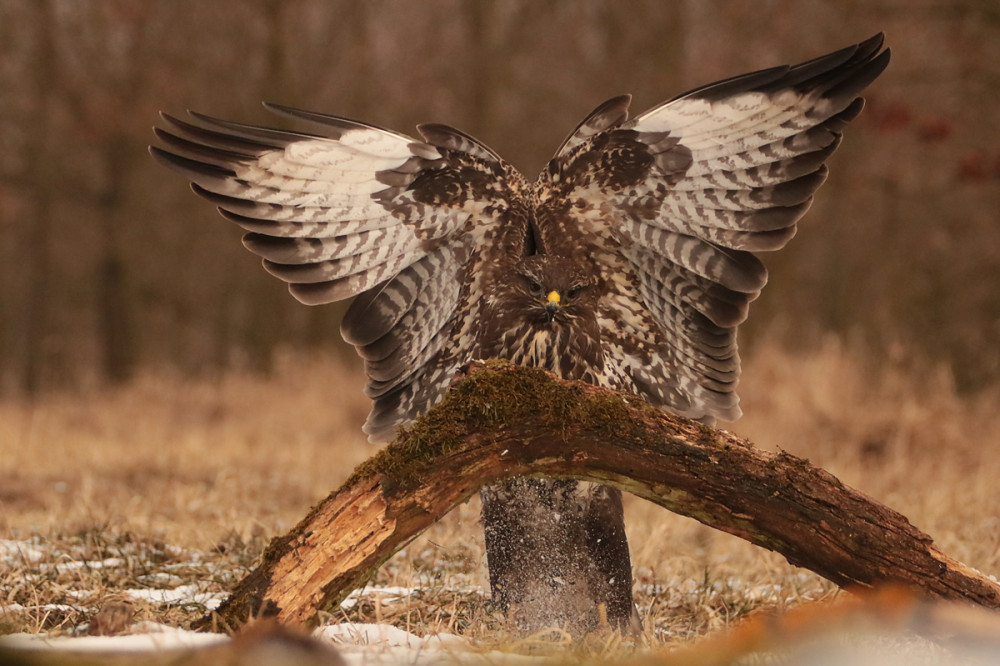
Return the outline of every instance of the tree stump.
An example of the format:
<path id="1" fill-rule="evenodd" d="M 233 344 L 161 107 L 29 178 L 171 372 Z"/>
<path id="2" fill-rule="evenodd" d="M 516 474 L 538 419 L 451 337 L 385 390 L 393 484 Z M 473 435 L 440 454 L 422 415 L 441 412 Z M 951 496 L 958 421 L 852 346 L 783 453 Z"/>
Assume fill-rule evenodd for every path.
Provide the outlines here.
<path id="1" fill-rule="evenodd" d="M 274 616 L 280 623 L 309 624 L 370 578 L 391 555 L 482 486 L 517 476 L 569 477 L 613 486 L 785 556 L 790 563 L 810 570 L 844 587 L 898 584 L 935 599 L 962 600 L 990 608 L 1000 608 L 1000 584 L 939 551 L 931 539 L 899 513 L 844 485 L 831 474 L 787 453 L 762 451 L 738 436 L 656 410 L 636 397 L 578 382 L 558 380 L 544 371 L 491 362 L 473 364 L 441 403 L 401 433 L 394 442 L 359 467 L 343 486 L 313 508 L 293 530 L 269 543 L 260 565 L 241 581 L 218 610 L 197 623 L 202 629 L 217 625 L 233 630 L 255 616 Z"/>

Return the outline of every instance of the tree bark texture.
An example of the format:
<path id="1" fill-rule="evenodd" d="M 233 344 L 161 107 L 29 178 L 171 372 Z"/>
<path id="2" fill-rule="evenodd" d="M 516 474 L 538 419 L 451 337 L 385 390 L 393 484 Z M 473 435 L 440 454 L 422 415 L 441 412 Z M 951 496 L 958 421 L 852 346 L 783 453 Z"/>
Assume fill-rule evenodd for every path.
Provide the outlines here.
<path id="1" fill-rule="evenodd" d="M 492 363 L 473 365 L 439 405 L 400 434 L 393 443 L 361 466 L 341 488 L 319 504 L 289 533 L 270 542 L 261 564 L 242 581 L 214 614 L 203 619 L 199 626 L 237 627 L 253 616 L 274 616 L 282 623 L 313 623 L 320 612 L 335 607 L 349 592 L 365 583 L 392 554 L 482 486 L 518 476 L 567 477 L 605 484 L 644 498 L 665 508 L 784 555 L 789 562 L 808 569 L 844 587 L 897 583 L 934 598 L 966 601 L 1000 609 L 1000 583 L 944 554 L 901 514 L 844 485 L 831 474 L 785 452 L 774 453 L 757 449 L 743 438 L 650 408 L 639 398 L 577 382 L 557 380 L 544 371 Z"/>

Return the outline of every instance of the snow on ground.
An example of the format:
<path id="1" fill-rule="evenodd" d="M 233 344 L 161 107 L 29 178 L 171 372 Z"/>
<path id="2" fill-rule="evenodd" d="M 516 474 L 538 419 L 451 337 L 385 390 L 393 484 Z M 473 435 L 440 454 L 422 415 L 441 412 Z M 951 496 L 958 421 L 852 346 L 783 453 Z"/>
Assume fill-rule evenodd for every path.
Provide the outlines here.
<path id="1" fill-rule="evenodd" d="M 368 665 L 375 666 L 382 664 L 395 666 L 402 664 L 425 665 L 444 663 L 469 664 L 545 664 L 551 662 L 552 658 L 526 656 L 494 650 L 486 652 L 478 650 L 468 639 L 454 634 L 442 633 L 426 637 L 421 637 L 393 626 L 381 624 L 342 623 L 320 627 L 313 632 L 313 636 L 322 642 L 333 646 L 348 664 Z"/>
<path id="2" fill-rule="evenodd" d="M 32 606 L 27 606 L 17 603 L 12 603 L 6 605 L 0 606 L 0 616 L 7 614 L 11 614 L 28 611 L 74 611 L 75 607 L 65 604 L 40 604 Z"/>
<path id="3" fill-rule="evenodd" d="M 316 641 L 336 651 L 348 665 L 369 666 L 410 664 L 415 666 L 444 663 L 469 664 L 544 664 L 548 659 L 482 649 L 462 636 L 447 633 L 422 637 L 391 625 L 347 622 L 320 627 L 312 634 Z M 190 631 L 152 622 L 138 622 L 127 628 L 124 634 L 112 636 L 90 636 L 86 622 L 70 630 L 71 635 L 57 635 L 25 633 L 0 636 L 0 649 L 60 652 L 113 653 L 143 653 L 153 651 L 183 651 L 233 645 L 233 640 L 225 635 Z M 161 571 L 137 576 L 136 581 L 149 587 L 119 589 L 122 596 L 159 605 L 200 605 L 210 610 L 217 608 L 226 595 L 209 592 L 170 572 Z M 26 541 L 0 540 L 0 563 L 29 564 L 40 572 L 59 574 L 108 570 L 129 566 L 120 556 L 100 559 L 60 559 L 42 544 Z M 18 603 L 0 604 L 0 617 L 29 611 L 81 611 L 96 614 L 93 591 L 87 589 L 65 589 L 62 594 L 73 604 L 40 604 L 29 607 Z M 361 602 L 378 600 L 381 605 L 408 600 L 422 591 L 410 587 L 378 586 L 353 591 L 341 604 L 346 611 Z M 164 569 L 190 567 L 191 557 L 185 563 L 165 564 Z"/>
<path id="4" fill-rule="evenodd" d="M 494 650 L 488 651 L 477 650 L 467 639 L 449 633 L 423 638 L 390 625 L 345 623 L 320 627 L 312 635 L 318 641 L 333 648 L 349 666 L 429 666 L 433 664 L 459 664 L 463 666 L 546 666 L 553 663 L 566 663 L 561 656 L 528 656 Z M 779 663 L 786 666 L 992 666 L 998 663 L 998 651 L 971 644 L 944 646 L 913 636 L 901 635 L 883 636 L 862 633 L 832 636 L 775 647 L 775 651 L 766 653 L 748 653 L 737 663 Z M 50 637 L 33 634 L 19 634 L 0 637 L 0 648 L 35 651 L 117 654 L 196 649 L 230 645 L 233 640 L 224 635 L 193 632 L 147 622 L 134 625 L 132 634 L 117 636 Z M 725 652 L 716 652 L 709 644 L 704 652 L 705 661 L 714 663 Z M 699 663 L 697 659 L 683 663 Z"/>
<path id="5" fill-rule="evenodd" d="M 905 633 L 880 634 L 861 631 L 805 636 L 800 640 L 786 638 L 769 647 L 771 652 L 744 655 L 753 663 L 781 663 L 790 666 L 827 666 L 847 664 L 854 666 L 983 666 L 1000 663 L 1000 625 L 993 615 L 987 632 L 981 632 L 980 639 L 942 645 Z M 342 623 L 321 626 L 313 633 L 314 640 L 335 650 L 347 664 L 361 666 L 420 666 L 434 664 L 541 665 L 565 660 L 558 656 L 530 656 L 495 650 L 488 651 L 462 636 L 445 633 L 422 637 L 389 624 Z M 227 635 L 189 631 L 153 622 L 139 622 L 130 626 L 122 636 L 86 636 L 88 624 L 78 626 L 70 637 L 23 633 L 0 636 L 0 649 L 102 653 L 135 653 L 237 647 Z M 173 573 L 157 572 L 136 577 L 137 582 L 151 587 L 120 590 L 132 599 L 167 605 L 197 604 L 214 610 L 226 595 L 206 592 Z M 121 558 L 49 562 L 53 558 L 40 543 L 0 540 L 0 562 L 27 562 L 62 573 L 77 570 L 101 570 L 124 566 Z M 387 586 L 356 590 L 340 604 L 350 610 L 363 600 L 376 600 L 385 605 L 421 594 L 419 589 Z M 77 608 L 66 604 L 43 604 L 29 607 L 16 603 L 0 604 L 0 616 L 31 611 L 97 611 L 86 606 L 92 595 L 88 590 L 65 590 L 66 598 L 82 602 Z M 759 592 L 766 596 L 783 597 L 780 585 Z M 716 583 L 731 587 L 746 586 L 742 581 L 735 579 Z M 713 654 L 710 642 L 705 649 L 706 660 L 711 660 Z M 685 582 L 673 586 L 683 592 Z M 692 594 L 700 590 L 693 581 Z"/>
<path id="6" fill-rule="evenodd" d="M 350 593 L 340 604 L 341 608 L 347 610 L 355 607 L 360 600 L 364 598 L 373 598 L 378 597 L 381 603 L 390 603 L 397 600 L 406 599 L 414 594 L 415 590 L 411 587 L 389 586 L 384 586 L 380 587 L 370 587 L 357 589 Z"/>
<path id="7" fill-rule="evenodd" d="M 99 560 L 83 560 L 77 561 L 59 562 L 52 565 L 57 573 L 65 573 L 78 570 L 88 570 L 111 569 L 124 566 L 126 563 L 124 559 L 115 557 Z"/>
<path id="8" fill-rule="evenodd" d="M 48 552 L 42 548 L 29 542 L 8 540 L 0 540 L 0 561 L 12 562 L 17 561 L 38 562 L 49 556 Z"/>
<path id="9" fill-rule="evenodd" d="M 63 636 L 51 637 L 44 634 L 14 634 L 0 637 L 0 647 L 30 650 L 58 650 L 78 652 L 142 652 L 154 650 L 187 649 L 197 648 L 220 644 L 230 640 L 226 635 L 188 631 L 150 622 L 142 622 L 133 626 L 134 633 L 116 636 Z"/>
<path id="10" fill-rule="evenodd" d="M 541 665 L 552 662 L 552 658 L 525 656 L 493 650 L 486 652 L 478 650 L 465 638 L 451 634 L 441 634 L 423 638 L 390 625 L 345 623 L 320 627 L 312 635 L 323 644 L 335 649 L 348 665 L 367 666 L 428 666 L 432 664 L 493 665 Z M 0 648 L 33 651 L 37 650 L 110 654 L 197 649 L 229 644 L 233 640 L 225 635 L 189 631 L 149 622 L 134 624 L 131 634 L 115 636 L 50 637 L 42 634 L 17 634 L 0 637 Z"/>
<path id="11" fill-rule="evenodd" d="M 199 592 L 197 585 L 187 584 L 169 589 L 148 588 L 136 589 L 124 589 L 123 593 L 133 599 L 148 601 L 161 604 L 188 604 L 192 603 L 203 605 L 208 610 L 214 610 L 220 605 L 227 595 L 220 593 L 211 593 Z"/>

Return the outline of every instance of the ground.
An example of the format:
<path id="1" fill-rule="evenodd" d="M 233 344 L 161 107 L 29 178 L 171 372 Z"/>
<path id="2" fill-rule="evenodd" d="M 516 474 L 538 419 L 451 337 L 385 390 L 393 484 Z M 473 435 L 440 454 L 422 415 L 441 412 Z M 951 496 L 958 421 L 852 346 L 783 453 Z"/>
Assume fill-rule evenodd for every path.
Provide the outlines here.
<path id="1" fill-rule="evenodd" d="M 290 354 L 280 357 L 270 378 L 233 372 L 217 378 L 190 379 L 151 369 L 128 386 L 0 402 L 0 634 L 45 632 L 49 635 L 124 632 L 144 621 L 186 628 L 248 571 L 270 537 L 284 532 L 376 450 L 359 431 L 368 408 L 356 364 L 337 358 Z M 781 448 L 805 458 L 907 516 L 950 555 L 989 574 L 1000 574 L 1000 412 L 1000 386 L 958 396 L 946 371 L 905 361 L 872 365 L 833 341 L 816 350 L 793 354 L 774 347 L 757 348 L 746 358 L 742 393 L 745 418 L 726 426 L 764 448 Z M 634 498 L 628 498 L 626 514 L 645 644 L 664 648 L 687 643 L 743 618 L 843 596 L 832 585 L 770 553 Z M 482 648 L 508 644 L 490 602 L 477 500 L 458 508 L 382 567 L 373 585 L 383 590 L 356 598 L 329 620 L 389 624 L 421 637 L 441 633 L 463 636 Z M 609 641 L 601 648 L 613 654 L 621 642 Z"/>

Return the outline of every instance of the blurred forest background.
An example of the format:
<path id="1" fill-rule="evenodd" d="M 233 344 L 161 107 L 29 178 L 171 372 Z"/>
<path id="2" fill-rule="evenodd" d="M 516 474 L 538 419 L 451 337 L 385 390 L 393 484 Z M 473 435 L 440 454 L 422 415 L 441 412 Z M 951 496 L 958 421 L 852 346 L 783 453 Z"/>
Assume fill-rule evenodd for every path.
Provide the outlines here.
<path id="1" fill-rule="evenodd" d="M 82 389 L 126 381 L 143 367 L 166 366 L 194 374 L 234 368 L 269 371 L 277 349 L 339 347 L 340 306 L 302 307 L 239 245 L 240 232 L 189 191 L 182 179 L 154 164 L 145 151 L 159 110 L 180 114 L 187 108 L 248 123 L 281 124 L 259 107 L 261 99 L 356 118 L 410 133 L 417 122 L 446 122 L 480 138 L 533 178 L 563 138 L 588 111 L 609 96 L 631 91 L 635 113 L 694 86 L 744 71 L 811 58 L 885 30 L 894 55 L 888 71 L 870 88 L 869 104 L 830 163 L 832 174 L 787 250 L 766 258 L 772 281 L 755 306 L 741 340 L 751 350 L 765 339 L 805 349 L 832 333 L 892 364 L 947 363 L 961 389 L 975 389 L 1000 377 L 1000 5 L 994 0 L 653 0 L 361 1 L 347 0 L 245 0 L 238 2 L 111 0 L 0 0 L 0 390 L 9 395 L 29 395 L 52 389 Z"/>

